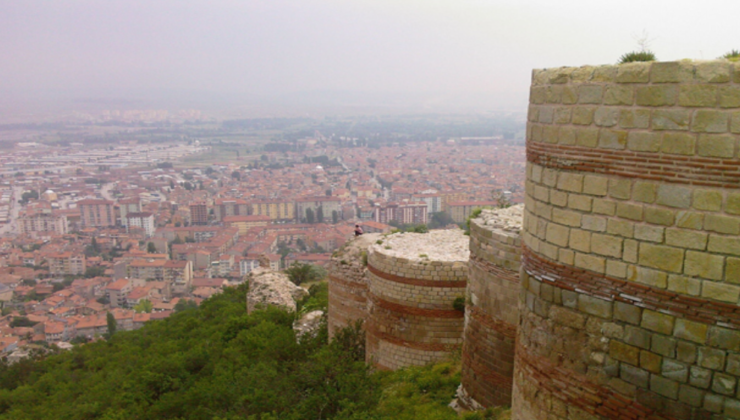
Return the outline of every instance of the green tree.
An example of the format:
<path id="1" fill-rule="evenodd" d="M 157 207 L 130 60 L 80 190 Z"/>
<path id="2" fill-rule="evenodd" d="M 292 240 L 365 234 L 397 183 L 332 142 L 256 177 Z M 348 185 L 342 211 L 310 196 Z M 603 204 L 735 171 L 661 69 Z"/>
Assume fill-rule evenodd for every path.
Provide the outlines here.
<path id="1" fill-rule="evenodd" d="M 151 312 L 153 308 L 153 304 L 147 299 L 143 299 L 136 305 L 133 308 L 135 312 L 140 313 L 144 312 L 147 313 L 151 313 Z"/>
<path id="2" fill-rule="evenodd" d="M 339 219 L 339 215 L 337 211 L 335 210 L 333 210 L 332 213 L 332 222 L 333 224 L 337 224 Z"/>
<path id="3" fill-rule="evenodd" d="M 313 224 L 315 220 L 314 221 L 315 218 L 313 209 L 309 208 L 307 208 L 306 211 L 306 222 L 310 224 Z"/>
<path id="4" fill-rule="evenodd" d="M 197 309 L 198 307 L 197 303 L 195 301 L 187 299 L 180 299 L 174 308 L 175 312 L 179 312 L 191 309 Z"/>
<path id="5" fill-rule="evenodd" d="M 86 268 L 84 275 L 87 278 L 100 277 L 105 275 L 105 268 L 101 266 L 91 266 Z"/>
<path id="6" fill-rule="evenodd" d="M 242 180 L 241 179 L 241 173 L 238 171 L 233 171 L 231 175 L 232 178 L 238 181 Z"/>
<path id="7" fill-rule="evenodd" d="M 324 221 L 324 217 L 323 206 L 319 206 L 316 214 L 317 223 L 323 223 Z"/>
<path id="8" fill-rule="evenodd" d="M 157 253 L 157 250 L 155 244 L 152 242 L 148 242 L 147 247 L 147 252 L 150 253 Z"/>
<path id="9" fill-rule="evenodd" d="M 114 316 L 111 312 L 107 312 L 106 319 L 107 323 L 108 337 L 112 338 L 115 333 L 116 333 L 117 329 L 117 322 Z"/>
<path id="10" fill-rule="evenodd" d="M 285 271 L 289 278 L 294 284 L 299 285 L 303 283 L 316 281 L 321 279 L 321 274 L 316 268 L 316 267 L 310 264 L 304 264 L 295 262 L 289 267 Z"/>
<path id="11" fill-rule="evenodd" d="M 430 214 L 430 221 L 427 226 L 431 229 L 435 229 L 442 228 L 446 226 L 454 223 L 454 222 L 449 214 L 445 212 L 434 212 Z"/>

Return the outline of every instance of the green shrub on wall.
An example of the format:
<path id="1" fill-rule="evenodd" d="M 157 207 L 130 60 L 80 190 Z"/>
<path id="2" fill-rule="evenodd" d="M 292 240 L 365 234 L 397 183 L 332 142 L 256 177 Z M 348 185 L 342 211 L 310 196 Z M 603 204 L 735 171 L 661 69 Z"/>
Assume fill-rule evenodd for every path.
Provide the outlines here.
<path id="1" fill-rule="evenodd" d="M 736 50 L 734 49 L 729 52 L 720 57 L 720 58 L 724 58 L 734 62 L 739 61 L 740 61 L 740 50 Z"/>
<path id="2" fill-rule="evenodd" d="M 654 53 L 650 51 L 634 51 L 622 55 L 619 60 L 619 64 L 622 64 L 632 62 L 639 62 L 656 61 L 656 57 Z"/>

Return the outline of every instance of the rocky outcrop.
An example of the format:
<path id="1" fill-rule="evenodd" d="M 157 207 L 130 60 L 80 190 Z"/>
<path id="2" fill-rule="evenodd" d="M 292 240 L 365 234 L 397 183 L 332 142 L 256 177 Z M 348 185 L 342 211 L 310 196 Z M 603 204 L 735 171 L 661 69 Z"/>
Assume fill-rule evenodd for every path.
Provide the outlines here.
<path id="1" fill-rule="evenodd" d="M 321 322 L 325 312 L 321 310 L 314 310 L 303 315 L 293 323 L 293 328 L 297 340 L 300 340 L 304 337 L 310 337 L 315 335 L 318 331 L 321 325 Z"/>
<path id="2" fill-rule="evenodd" d="M 285 308 L 289 311 L 296 312 L 296 302 L 309 294 L 306 290 L 294 284 L 289 280 L 288 276 L 282 273 L 273 271 L 267 268 L 259 267 L 249 273 L 246 278 L 249 284 L 249 291 L 247 295 L 247 312 L 251 313 L 256 309 L 267 306 L 276 306 Z"/>

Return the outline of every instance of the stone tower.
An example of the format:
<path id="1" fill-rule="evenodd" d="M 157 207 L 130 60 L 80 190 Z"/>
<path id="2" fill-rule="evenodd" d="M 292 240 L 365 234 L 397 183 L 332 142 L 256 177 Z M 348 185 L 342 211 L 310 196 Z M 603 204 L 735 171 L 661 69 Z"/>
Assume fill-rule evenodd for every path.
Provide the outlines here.
<path id="1" fill-rule="evenodd" d="M 479 217 L 470 221 L 470 252 L 466 315 L 462 356 L 462 384 L 458 392 L 458 402 L 466 409 L 505 405 L 511 405 L 516 330 L 518 322 L 519 276 L 521 249 L 520 233 L 522 222 L 523 204 L 509 208 L 493 210 L 483 210 Z"/>
<path id="2" fill-rule="evenodd" d="M 467 279 L 467 264 L 469 256 L 468 239 L 461 230 L 440 230 L 424 234 L 410 233 L 399 233 L 387 236 L 370 246 L 368 253 L 368 302 L 369 314 L 366 326 L 366 357 L 368 362 L 380 369 L 394 370 L 402 367 L 427 364 L 442 359 L 462 344 L 464 321 L 464 298 Z M 461 307 L 455 309 L 456 298 Z"/>
<path id="3" fill-rule="evenodd" d="M 336 330 L 344 328 L 359 320 L 365 321 L 367 317 L 367 280 L 366 276 L 367 254 L 368 247 L 381 238 L 380 234 L 372 233 L 356 237 L 334 253 L 328 267 L 328 285 L 329 289 L 328 320 L 327 319 L 329 338 L 333 337 Z"/>
<path id="4" fill-rule="evenodd" d="M 740 64 L 720 60 L 707 62 L 632 63 L 615 66 L 564 68 L 534 71 L 528 116 L 526 203 L 524 219 L 520 317 L 514 379 L 513 418 L 519 420 L 558 419 L 740 419 L 740 305 L 740 91 Z"/>

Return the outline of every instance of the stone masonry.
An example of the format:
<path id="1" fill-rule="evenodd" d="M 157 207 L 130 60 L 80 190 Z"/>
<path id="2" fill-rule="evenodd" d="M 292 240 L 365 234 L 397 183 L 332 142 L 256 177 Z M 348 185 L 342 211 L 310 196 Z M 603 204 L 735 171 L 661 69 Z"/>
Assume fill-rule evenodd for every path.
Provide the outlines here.
<path id="1" fill-rule="evenodd" d="M 366 360 L 379 369 L 396 369 L 408 366 L 422 365 L 442 359 L 461 345 L 464 323 L 464 312 L 454 308 L 453 303 L 458 298 L 464 298 L 468 272 L 467 265 L 469 255 L 468 238 L 459 230 L 440 230 L 424 234 L 410 233 L 398 233 L 383 237 L 368 248 L 368 303 L 369 315 L 366 327 Z"/>
<path id="2" fill-rule="evenodd" d="M 516 420 L 615 419 L 740 419 L 740 154 L 740 64 L 721 60 L 705 62 L 680 61 L 539 70 L 533 72 L 527 133 L 527 169 L 519 324 L 517 339 L 512 418 Z"/>
<path id="3" fill-rule="evenodd" d="M 458 392 L 458 402 L 464 408 L 471 409 L 494 406 L 511 405 L 516 330 L 518 322 L 519 275 L 521 251 L 520 231 L 522 226 L 523 204 L 509 208 L 493 210 L 483 210 L 478 218 L 470 221 L 470 253 L 464 338 L 462 353 L 462 384 Z"/>
<path id="4" fill-rule="evenodd" d="M 365 234 L 357 237 L 335 252 L 327 268 L 329 273 L 328 280 L 329 293 L 328 316 L 328 326 L 329 338 L 333 337 L 336 330 L 344 328 L 359 320 L 365 321 L 367 317 L 367 280 L 366 276 L 367 254 L 368 247 L 381 238 L 380 234 Z"/>

